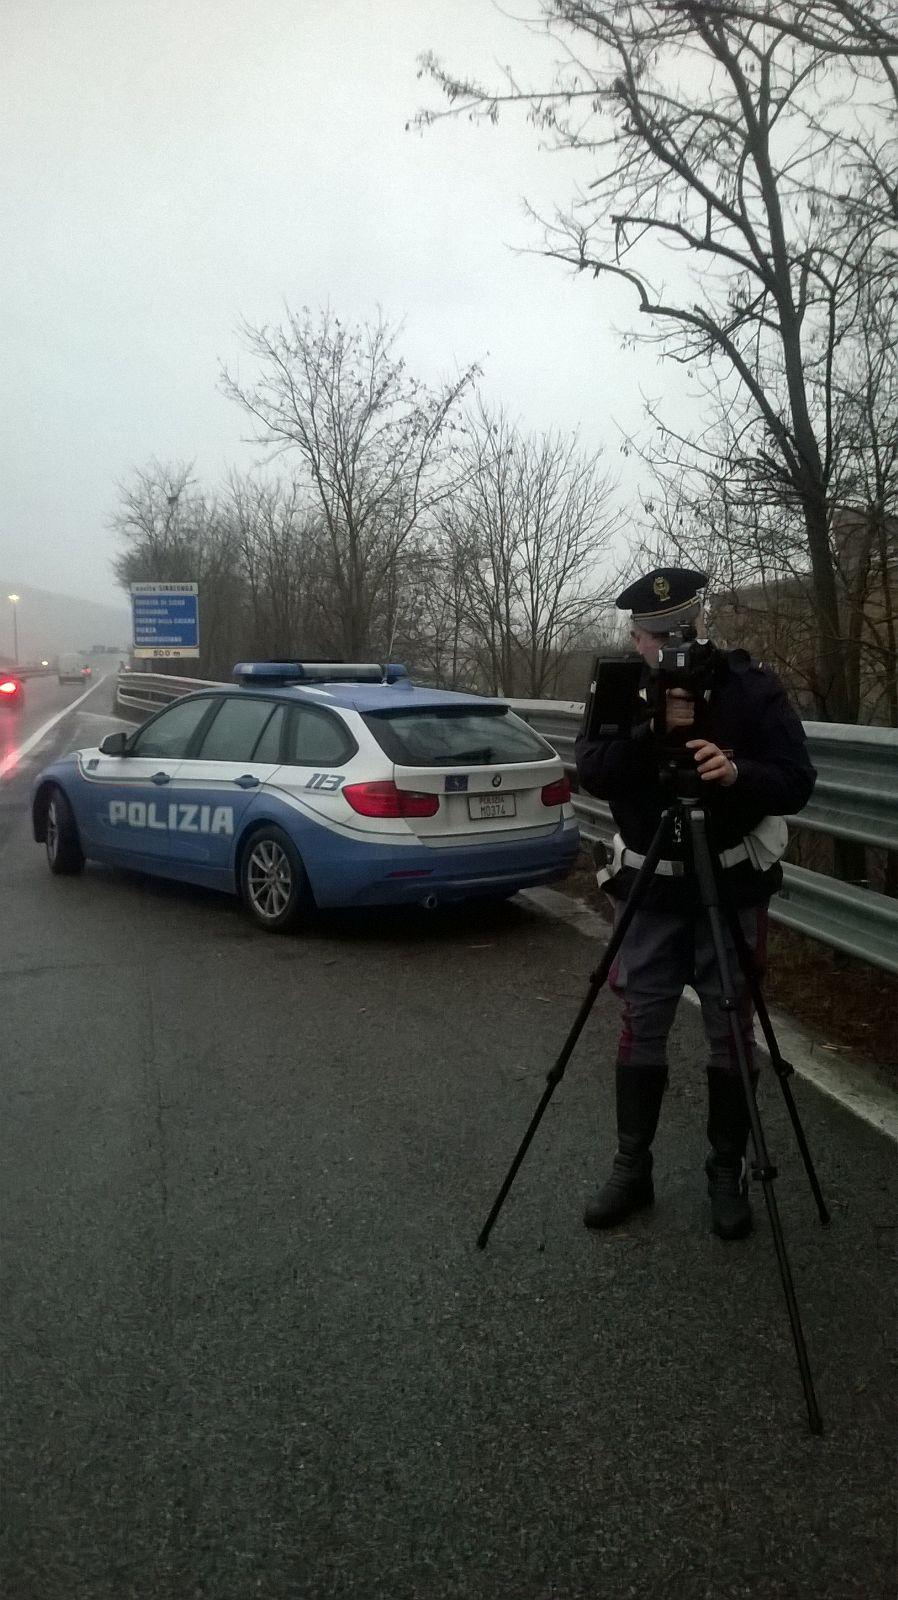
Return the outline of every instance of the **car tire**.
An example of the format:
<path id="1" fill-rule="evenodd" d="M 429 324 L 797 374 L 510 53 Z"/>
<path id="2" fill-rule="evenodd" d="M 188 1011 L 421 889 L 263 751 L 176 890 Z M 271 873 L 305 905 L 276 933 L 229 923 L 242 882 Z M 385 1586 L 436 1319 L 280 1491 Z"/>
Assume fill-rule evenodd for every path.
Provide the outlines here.
<path id="1" fill-rule="evenodd" d="M 54 786 L 49 793 L 45 823 L 45 845 L 50 872 L 56 875 L 73 875 L 82 872 L 85 860 L 81 847 L 73 811 L 66 795 L 59 787 Z"/>
<path id="2" fill-rule="evenodd" d="M 260 826 L 246 840 L 241 856 L 240 875 L 240 891 L 244 906 L 257 924 L 270 933 L 288 933 L 307 918 L 314 904 L 309 882 L 299 853 L 287 834 L 274 824 Z"/>

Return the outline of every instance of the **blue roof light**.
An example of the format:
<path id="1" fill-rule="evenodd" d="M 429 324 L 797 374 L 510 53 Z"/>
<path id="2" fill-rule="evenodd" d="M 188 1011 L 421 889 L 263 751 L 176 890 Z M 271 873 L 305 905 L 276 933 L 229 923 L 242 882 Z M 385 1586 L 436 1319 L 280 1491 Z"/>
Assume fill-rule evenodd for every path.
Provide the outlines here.
<path id="1" fill-rule="evenodd" d="M 246 685 L 273 685 L 347 683 L 392 684 L 409 680 L 408 668 L 398 663 L 375 663 L 325 662 L 313 661 L 269 661 L 236 663 L 232 675 L 236 682 Z"/>

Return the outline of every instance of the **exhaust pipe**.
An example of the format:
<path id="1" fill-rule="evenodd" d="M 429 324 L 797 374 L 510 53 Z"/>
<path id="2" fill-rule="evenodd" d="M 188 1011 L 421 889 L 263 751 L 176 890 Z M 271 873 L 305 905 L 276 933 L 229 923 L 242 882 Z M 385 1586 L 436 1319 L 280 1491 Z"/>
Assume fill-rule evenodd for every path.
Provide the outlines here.
<path id="1" fill-rule="evenodd" d="M 438 904 L 438 897 L 432 893 L 425 896 L 421 903 L 424 909 L 433 910 L 437 908 Z"/>

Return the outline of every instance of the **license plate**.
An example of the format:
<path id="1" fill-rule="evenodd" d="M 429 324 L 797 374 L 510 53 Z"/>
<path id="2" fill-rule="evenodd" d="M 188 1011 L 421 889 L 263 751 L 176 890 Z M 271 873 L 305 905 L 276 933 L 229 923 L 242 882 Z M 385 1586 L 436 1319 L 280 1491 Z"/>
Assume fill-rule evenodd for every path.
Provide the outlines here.
<path id="1" fill-rule="evenodd" d="M 516 815 L 516 804 L 515 795 L 508 793 L 488 793 L 468 796 L 469 814 L 472 820 L 513 817 Z"/>

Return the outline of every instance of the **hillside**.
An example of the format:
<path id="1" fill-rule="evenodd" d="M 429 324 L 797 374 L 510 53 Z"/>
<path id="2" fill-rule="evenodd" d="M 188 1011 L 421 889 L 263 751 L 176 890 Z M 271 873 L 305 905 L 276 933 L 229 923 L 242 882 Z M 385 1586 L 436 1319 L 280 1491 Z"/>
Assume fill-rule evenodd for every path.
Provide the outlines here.
<path id="1" fill-rule="evenodd" d="M 100 604 L 78 597 L 54 593 L 4 579 L 0 585 L 0 659 L 12 661 L 14 651 L 13 608 L 7 597 L 10 592 L 18 593 L 17 618 L 20 663 L 32 662 L 66 651 L 88 650 L 97 645 L 127 648 L 131 635 L 130 609 L 124 599 L 121 608 Z"/>

